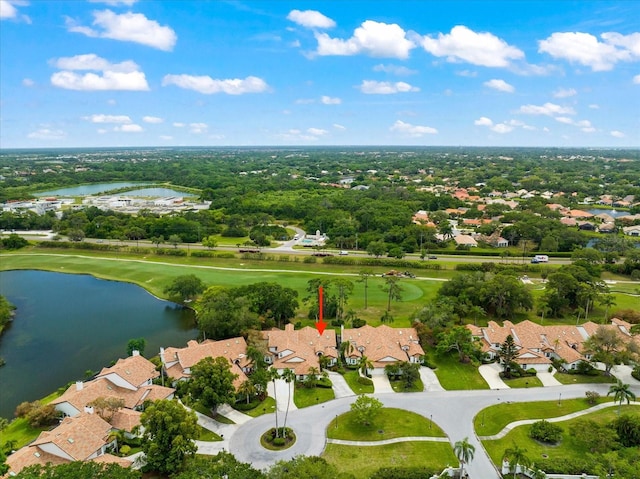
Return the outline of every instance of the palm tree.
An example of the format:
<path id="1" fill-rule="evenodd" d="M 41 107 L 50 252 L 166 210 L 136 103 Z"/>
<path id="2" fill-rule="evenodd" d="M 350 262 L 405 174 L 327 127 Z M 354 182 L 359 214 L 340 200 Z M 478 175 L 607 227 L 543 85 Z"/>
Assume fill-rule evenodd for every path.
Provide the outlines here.
<path id="1" fill-rule="evenodd" d="M 352 343 L 348 340 L 343 339 L 340 346 L 340 353 L 343 363 L 346 363 L 346 357 L 353 352 L 354 348 Z"/>
<path id="2" fill-rule="evenodd" d="M 605 323 L 607 322 L 608 318 L 608 312 L 610 307 L 616 304 L 616 301 L 612 294 L 606 294 L 601 297 L 599 303 L 605 306 L 605 315 L 604 319 Z"/>
<path id="3" fill-rule="evenodd" d="M 454 446 L 454 452 L 459 460 L 462 466 L 461 471 L 461 477 L 464 477 L 464 473 L 465 465 L 469 463 L 473 460 L 475 451 L 475 446 L 468 442 L 468 437 L 463 438 L 465 439 L 456 442 Z"/>
<path id="4" fill-rule="evenodd" d="M 614 394 L 614 403 L 619 401 L 619 405 L 617 413 L 619 417 L 622 403 L 625 399 L 628 405 L 632 400 L 636 401 L 636 396 L 631 390 L 629 384 L 625 384 L 620 380 L 618 379 L 616 384 L 612 385 L 609 389 L 607 396 Z"/>
<path id="5" fill-rule="evenodd" d="M 291 401 L 291 394 L 292 390 L 295 386 L 295 382 L 296 376 L 294 371 L 288 368 L 283 371 L 281 378 L 284 379 L 288 386 L 288 400 L 285 415 L 283 426 L 283 436 L 286 437 L 286 425 L 288 416 L 289 408 Z M 291 385 L 292 382 L 294 382 L 294 386 Z"/>
<path id="6" fill-rule="evenodd" d="M 514 443 L 512 448 L 506 449 L 504 455 L 509 461 L 510 472 L 512 471 L 514 474 L 514 479 L 516 478 L 517 466 L 528 467 L 531 463 L 530 459 L 526 455 L 527 450 L 521 448 L 516 444 Z"/>
<path id="7" fill-rule="evenodd" d="M 276 369 L 271 369 L 269 370 L 270 376 L 270 380 L 273 381 L 274 389 L 274 399 L 276 404 L 275 411 L 276 436 L 277 437 L 279 437 L 278 417 L 277 394 L 276 380 L 280 379 L 280 375 Z"/>
<path id="8" fill-rule="evenodd" d="M 256 388 L 253 383 L 249 380 L 244 380 L 246 381 L 242 382 L 238 389 L 238 394 L 246 396 L 246 401 L 248 405 L 250 402 L 250 397 L 256 393 Z"/>
<path id="9" fill-rule="evenodd" d="M 361 373 L 365 376 L 368 376 L 368 371 L 369 369 L 373 369 L 373 363 L 364 355 L 362 355 L 359 362 L 359 369 Z"/>

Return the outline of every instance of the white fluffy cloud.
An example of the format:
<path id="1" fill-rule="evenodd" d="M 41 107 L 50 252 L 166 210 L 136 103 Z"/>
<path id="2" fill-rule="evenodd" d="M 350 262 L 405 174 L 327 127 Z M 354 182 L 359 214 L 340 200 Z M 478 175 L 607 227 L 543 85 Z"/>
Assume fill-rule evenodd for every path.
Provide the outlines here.
<path id="1" fill-rule="evenodd" d="M 142 127 L 140 125 L 134 124 L 126 124 L 114 127 L 114 131 L 120 132 L 131 133 L 138 133 L 144 131 Z"/>
<path id="2" fill-rule="evenodd" d="M 340 130 L 346 130 L 346 127 L 340 124 L 335 123 L 332 125 L 335 129 Z"/>
<path id="3" fill-rule="evenodd" d="M 22 81 L 22 85 L 26 87 L 32 87 L 36 84 L 35 83 L 32 79 L 28 78 L 24 78 Z"/>
<path id="4" fill-rule="evenodd" d="M 539 52 L 546 53 L 557 59 L 563 59 L 589 67 L 594 71 L 604 71 L 611 70 L 618 61 L 629 61 L 640 59 L 640 33 L 634 33 L 626 36 L 615 32 L 604 33 L 600 36 L 603 41 L 599 41 L 597 37 L 588 33 L 576 32 L 556 32 L 544 40 L 539 41 Z"/>
<path id="5" fill-rule="evenodd" d="M 316 32 L 315 36 L 318 43 L 316 54 L 324 56 L 335 55 L 346 56 L 364 54 L 374 57 L 381 57 L 405 59 L 409 57 L 410 50 L 415 47 L 415 43 L 408 39 L 405 31 L 396 24 L 389 24 L 368 20 L 362 23 L 354 32 L 352 37 L 346 40 L 334 38 L 325 33 Z"/>
<path id="6" fill-rule="evenodd" d="M 624 138 L 625 136 L 626 135 L 622 132 L 615 130 L 614 130 L 610 132 L 610 135 L 616 138 Z"/>
<path id="7" fill-rule="evenodd" d="M 144 73 L 140 71 L 138 65 L 132 61 L 127 61 L 115 64 L 94 54 L 86 54 L 69 57 L 64 57 L 51 60 L 50 63 L 55 67 L 62 69 L 51 76 L 51 83 L 56 87 L 73 90 L 95 91 L 104 90 L 120 90 L 143 91 L 150 90 Z M 77 70 L 94 70 L 101 73 L 87 73 L 81 74 L 74 72 Z"/>
<path id="8" fill-rule="evenodd" d="M 500 91 L 509 93 L 513 93 L 516 89 L 514 87 L 503 80 L 499 79 L 493 79 L 485 82 L 484 81 L 484 85 L 490 88 Z"/>
<path id="9" fill-rule="evenodd" d="M 400 134 L 414 138 L 421 137 L 427 134 L 437 134 L 438 130 L 432 127 L 427 126 L 413 125 L 409 123 L 404 122 L 398 119 L 389 129 L 391 131 L 400 133 Z"/>
<path id="10" fill-rule="evenodd" d="M 336 25 L 335 21 L 327 17 L 318 11 L 310 10 L 301 11 L 299 10 L 293 10 L 288 14 L 287 19 L 307 28 L 321 28 L 325 29 L 332 28 Z"/>
<path id="11" fill-rule="evenodd" d="M 41 128 L 37 130 L 29 133 L 27 137 L 31 139 L 42 140 L 60 140 L 65 138 L 66 134 L 63 130 L 47 128 Z"/>
<path id="12" fill-rule="evenodd" d="M 404 82 L 381 82 L 370 80 L 363 80 L 363 81 L 359 88 L 363 94 L 392 94 L 408 92 L 415 92 L 420 91 L 420 89 Z"/>
<path id="13" fill-rule="evenodd" d="M 206 133 L 208 129 L 208 124 L 200 122 L 193 122 L 195 123 L 190 123 L 189 128 L 190 126 L 190 132 L 194 134 L 199 134 Z"/>
<path id="14" fill-rule="evenodd" d="M 561 88 L 560 88 L 552 93 L 555 98 L 565 98 L 569 97 L 574 96 L 578 93 L 577 92 L 576 90 L 572 88 L 567 89 Z"/>
<path id="15" fill-rule="evenodd" d="M 156 124 L 163 123 L 164 120 L 162 118 L 153 116 L 144 116 L 143 119 L 144 122 L 152 124 Z"/>
<path id="16" fill-rule="evenodd" d="M 290 129 L 278 135 L 282 139 L 286 141 L 311 141 L 311 142 L 319 140 L 319 138 L 328 134 L 329 132 L 326 130 L 318 128 L 309 128 L 304 131 L 300 129 L 294 128 L 295 129 Z"/>
<path id="17" fill-rule="evenodd" d="M 462 61 L 476 65 L 488 67 L 508 67 L 512 60 L 524 59 L 524 53 L 517 48 L 508 44 L 503 40 L 488 32 L 477 33 L 464 26 L 460 25 L 452 28 L 449 34 L 439 34 L 437 39 L 427 35 L 421 38 L 420 45 L 428 52 L 437 57 L 446 57 L 447 61 L 454 62 Z"/>
<path id="18" fill-rule="evenodd" d="M 93 11 L 94 20 L 92 24 L 95 28 L 78 25 L 74 20 L 67 18 L 67 27 L 69 31 L 83 34 L 90 37 L 107 38 L 122 41 L 130 41 L 166 51 L 171 51 L 177 40 L 177 35 L 170 27 L 159 25 L 155 20 L 150 20 L 143 14 L 130 12 L 117 14 L 110 10 Z"/>
<path id="19" fill-rule="evenodd" d="M 337 105 L 342 103 L 342 101 L 340 98 L 327 96 L 322 96 L 321 98 L 321 102 L 326 105 Z"/>
<path id="20" fill-rule="evenodd" d="M 576 114 L 572 107 L 565 107 L 555 104 L 547 102 L 543 105 L 534 105 L 530 104 L 521 106 L 519 110 L 520 113 L 536 115 L 545 115 L 550 116 L 570 114 L 571 115 Z"/>
<path id="21" fill-rule="evenodd" d="M 634 84 L 640 84 L 640 74 L 636 75 L 635 75 L 632 80 Z"/>
<path id="22" fill-rule="evenodd" d="M 490 127 L 493 126 L 493 121 L 487 117 L 480 117 L 479 119 L 474 121 L 474 124 L 478 126 L 486 126 Z"/>
<path id="23" fill-rule="evenodd" d="M 595 129 L 589 120 L 581 120 L 577 121 L 571 118 L 567 117 L 555 117 L 555 120 L 561 123 L 575 126 L 580 128 L 584 132 L 588 133 L 597 131 Z"/>
<path id="24" fill-rule="evenodd" d="M 162 81 L 162 86 L 174 85 L 184 89 L 193 90 L 203 94 L 207 94 L 224 93 L 232 95 L 239 95 L 249 93 L 259 93 L 267 91 L 269 87 L 265 81 L 260 78 L 253 76 L 246 77 L 245 79 L 214 79 L 209 76 L 196 76 L 183 74 L 179 75 L 173 75 L 169 74 L 164 77 Z"/>
<path id="25" fill-rule="evenodd" d="M 316 128 L 311 127 L 313 128 L 307 128 L 307 133 L 313 136 L 320 137 L 318 136 L 323 136 L 329 133 L 328 132 L 328 131 L 324 129 Z"/>
<path id="26" fill-rule="evenodd" d="M 377 72 L 382 72 L 392 74 L 399 76 L 407 76 L 419 73 L 415 70 L 412 70 L 404 66 L 395 65 L 391 64 L 378 64 L 373 67 L 373 70 Z"/>
<path id="27" fill-rule="evenodd" d="M 15 7 L 29 5 L 29 2 L 25 0 L 0 0 L 0 20 L 8 19 L 17 20 L 21 20 L 27 23 L 31 23 L 30 18 L 26 15 L 19 15 L 19 10 Z"/>
<path id="28" fill-rule="evenodd" d="M 521 121 L 512 119 L 501 123 L 494 123 L 490 118 L 486 117 L 481 117 L 474 121 L 474 125 L 488 127 L 490 130 L 500 134 L 504 134 L 508 133 L 512 131 L 517 127 L 527 130 L 535 130 L 535 127 L 528 125 Z"/>
<path id="29" fill-rule="evenodd" d="M 93 123 L 100 123 L 123 124 L 131 124 L 132 122 L 131 118 L 126 115 L 116 115 L 96 114 L 91 115 L 83 117 L 84 120 L 89 121 Z"/>

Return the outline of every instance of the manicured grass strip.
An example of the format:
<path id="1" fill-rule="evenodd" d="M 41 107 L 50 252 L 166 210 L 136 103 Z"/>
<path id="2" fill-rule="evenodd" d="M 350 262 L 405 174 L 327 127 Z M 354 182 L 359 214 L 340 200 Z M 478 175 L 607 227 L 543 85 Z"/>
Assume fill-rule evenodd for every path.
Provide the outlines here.
<path id="1" fill-rule="evenodd" d="M 367 479 L 377 470 L 382 467 L 424 467 L 434 471 L 442 471 L 448 464 L 458 464 L 450 444 L 439 442 L 406 442 L 380 446 L 362 447 L 328 444 L 322 456 L 330 463 L 337 467 L 340 472 L 353 474 L 356 479 Z"/>
<path id="2" fill-rule="evenodd" d="M 543 386 L 542 382 L 535 376 L 528 376 L 526 377 L 517 378 L 509 379 L 504 379 L 504 382 L 511 388 L 520 388 L 539 387 Z"/>
<path id="3" fill-rule="evenodd" d="M 452 355 L 443 355 L 441 356 L 436 356 L 432 359 L 436 366 L 435 373 L 444 389 L 449 390 L 460 390 L 489 389 L 489 387 L 478 371 L 478 367 L 468 363 L 464 364 L 459 362 L 456 356 Z"/>
<path id="4" fill-rule="evenodd" d="M 403 380 L 394 381 L 390 381 L 392 389 L 396 392 L 419 392 L 424 391 L 424 385 L 421 379 L 418 379 L 411 388 L 406 389 Z"/>
<path id="5" fill-rule="evenodd" d="M 296 387 L 294 393 L 294 404 L 299 408 L 309 407 L 310 406 L 329 401 L 336 397 L 332 388 L 302 388 Z"/>
<path id="6" fill-rule="evenodd" d="M 327 428 L 327 438 L 357 441 L 376 441 L 401 437 L 446 437 L 445 433 L 434 423 L 419 414 L 395 408 L 382 408 L 378 413 L 370 426 L 365 426 L 358 422 L 354 413 L 348 412 L 333 419 Z"/>
<path id="7" fill-rule="evenodd" d="M 577 443 L 569 432 L 570 426 L 580 420 L 593 420 L 601 423 L 613 421 L 617 416 L 617 407 L 612 407 L 566 421 L 555 423 L 564 429 L 562 441 L 556 445 L 545 445 L 528 437 L 531 425 L 520 426 L 514 429 L 503 438 L 498 440 L 483 441 L 484 447 L 495 464 L 500 464 L 507 448 L 513 447 L 514 442 L 520 447 L 527 450 L 526 456 L 535 463 L 545 455 L 550 459 L 563 460 L 579 459 L 590 452 Z M 640 406 L 622 406 L 622 413 L 639 414 Z"/>
<path id="8" fill-rule="evenodd" d="M 199 430 L 199 435 L 198 440 L 203 441 L 207 441 L 211 442 L 216 441 L 221 441 L 224 439 L 214 432 L 200 426 L 198 426 Z"/>
<path id="9" fill-rule="evenodd" d="M 261 415 L 271 413 L 275 411 L 275 401 L 272 397 L 268 396 L 254 408 L 246 411 L 237 409 L 241 412 L 252 417 L 257 417 Z"/>
<path id="10" fill-rule="evenodd" d="M 593 406 L 587 402 L 586 398 L 560 400 L 560 404 L 556 401 L 523 402 L 519 403 L 501 403 L 484 409 L 478 413 L 474 419 L 474 425 L 476 432 L 479 436 L 488 436 L 497 434 L 507 425 L 515 421 L 529 419 L 545 419 L 562 416 L 568 414 L 587 409 Z M 595 402 L 599 404 L 612 401 L 612 398 L 602 397 Z"/>
<path id="11" fill-rule="evenodd" d="M 212 420 L 213 419 L 218 422 L 224 424 L 235 424 L 235 422 L 227 417 L 216 413 L 216 414 L 212 416 Z"/>
<path id="12" fill-rule="evenodd" d="M 367 385 L 362 384 L 358 382 L 359 375 L 358 371 L 354 371 L 348 370 L 343 376 L 346 382 L 356 395 L 363 394 L 371 394 L 374 392 L 374 388 L 373 384 Z"/>
<path id="13" fill-rule="evenodd" d="M 566 385 L 571 384 L 575 384 L 582 383 L 586 384 L 597 383 L 616 383 L 616 378 L 612 376 L 606 376 L 602 373 L 594 376 L 588 375 L 584 375 L 561 373 L 556 373 L 554 376 L 559 382 Z"/>

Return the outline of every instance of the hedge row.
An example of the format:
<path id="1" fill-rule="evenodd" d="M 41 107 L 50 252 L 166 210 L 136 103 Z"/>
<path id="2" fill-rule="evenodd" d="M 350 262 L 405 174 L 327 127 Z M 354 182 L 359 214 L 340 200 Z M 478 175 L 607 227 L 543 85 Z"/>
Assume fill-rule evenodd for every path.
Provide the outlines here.
<path id="1" fill-rule="evenodd" d="M 458 264 L 454 267 L 456 271 L 481 271 L 485 272 L 500 271 L 532 272 L 539 273 L 542 269 L 540 265 L 526 263 L 522 264 L 512 263 L 508 264 L 494 263 L 468 263 L 466 264 Z"/>
<path id="2" fill-rule="evenodd" d="M 352 258 L 337 256 L 323 257 L 323 263 L 327 264 L 353 266 L 379 266 L 392 267 L 398 269 L 410 268 L 419 269 L 430 269 L 435 270 L 446 269 L 442 264 L 425 261 L 403 260 L 388 258 L 374 258 L 370 257 L 358 258 Z"/>

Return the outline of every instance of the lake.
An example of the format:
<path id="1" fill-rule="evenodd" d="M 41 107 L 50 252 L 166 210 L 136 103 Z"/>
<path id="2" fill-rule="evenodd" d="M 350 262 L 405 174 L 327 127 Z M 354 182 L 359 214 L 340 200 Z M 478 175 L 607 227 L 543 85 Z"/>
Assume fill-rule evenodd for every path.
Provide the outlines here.
<path id="1" fill-rule="evenodd" d="M 104 183 L 83 185 L 47 191 L 39 193 L 34 193 L 34 196 L 40 197 L 47 196 L 54 196 L 58 197 L 71 196 L 80 196 L 93 195 L 108 191 L 130 187 L 139 187 L 148 184 L 143 182 L 135 183 L 137 182 L 113 182 L 111 183 Z"/>
<path id="2" fill-rule="evenodd" d="M 146 341 L 145 357 L 157 355 L 161 346 L 183 346 L 197 335 L 192 311 L 156 298 L 137 285 L 120 282 L 101 280 L 88 275 L 78 275 L 37 271 L 0 271 L 0 293 L 17 307 L 15 319 L 0 338 L 0 356 L 6 360 L 6 365 L 0 368 L 0 416 L 11 419 L 16 405 L 23 401 L 31 401 L 45 396 L 71 381 L 83 379 L 87 370 L 98 371 L 120 357 L 125 357 L 128 339 L 143 337 Z"/>

